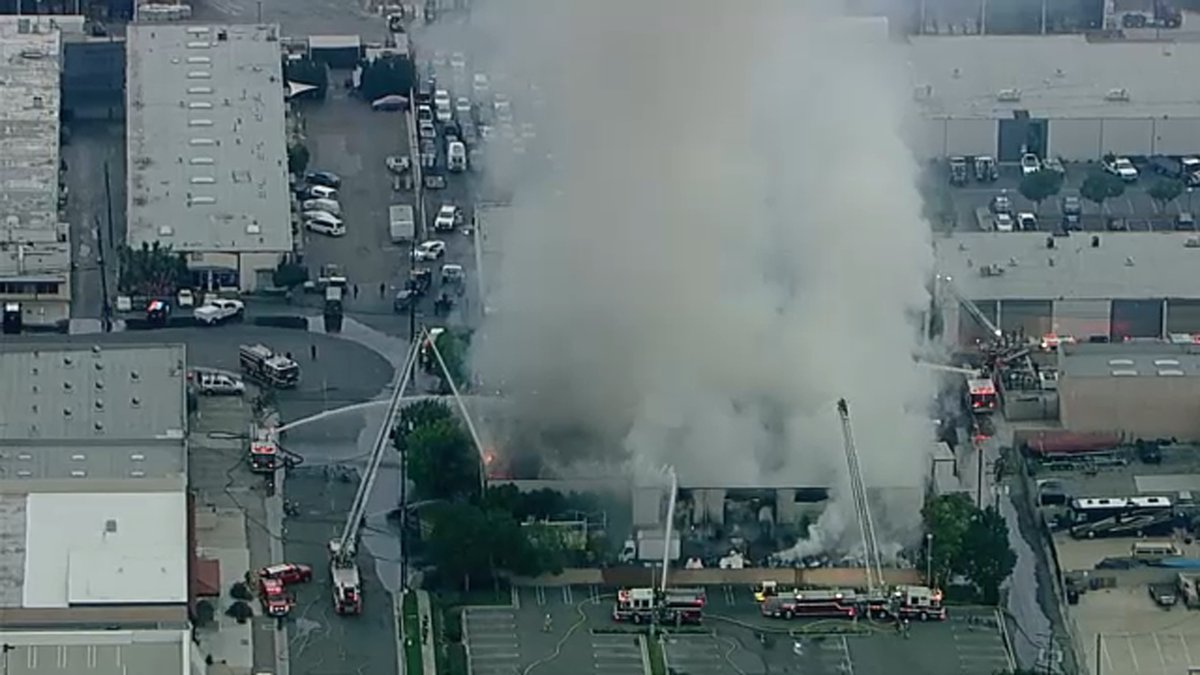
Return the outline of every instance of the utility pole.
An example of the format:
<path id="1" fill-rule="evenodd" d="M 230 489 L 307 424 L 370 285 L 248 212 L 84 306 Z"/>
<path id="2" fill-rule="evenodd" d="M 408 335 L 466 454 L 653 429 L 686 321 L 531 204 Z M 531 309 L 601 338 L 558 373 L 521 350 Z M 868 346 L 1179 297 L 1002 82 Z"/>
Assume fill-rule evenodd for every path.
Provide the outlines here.
<path id="1" fill-rule="evenodd" d="M 982 510 L 984 505 L 983 500 L 984 455 L 984 445 L 979 441 L 975 442 L 977 467 L 977 508 Z"/>

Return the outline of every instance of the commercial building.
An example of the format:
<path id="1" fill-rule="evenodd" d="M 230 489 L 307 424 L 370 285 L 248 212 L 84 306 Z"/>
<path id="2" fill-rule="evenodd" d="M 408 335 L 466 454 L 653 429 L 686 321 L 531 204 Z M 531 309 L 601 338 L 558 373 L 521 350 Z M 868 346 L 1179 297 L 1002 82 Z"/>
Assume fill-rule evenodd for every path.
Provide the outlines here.
<path id="1" fill-rule="evenodd" d="M 53 18 L 2 16 L 0 22 L 0 76 L 4 84 L 4 96 L 0 98 L 0 306 L 18 302 L 25 325 L 50 325 L 70 319 L 71 287 L 71 249 L 68 241 L 69 227 L 59 217 L 64 195 L 60 187 L 59 125 L 62 36 Z"/>
<path id="2" fill-rule="evenodd" d="M 186 254 L 198 287 L 250 289 L 271 285 L 272 271 L 293 248 L 284 118 L 284 84 L 276 25 L 235 25 L 139 24 L 129 26 L 127 41 L 127 79 L 128 239 L 132 246 L 155 242 Z"/>
<path id="3" fill-rule="evenodd" d="M 1200 346 L 1159 343 L 1135 343 L 1131 344 L 1091 344 L 1069 345 L 1060 348 L 1058 390 L 1061 422 L 1065 429 L 1080 432 L 1119 432 L 1132 439 L 1173 437 L 1188 440 L 1200 440 L 1200 417 L 1197 413 L 1197 403 L 1200 399 Z"/>
<path id="4" fill-rule="evenodd" d="M 185 350 L 181 345 L 58 348 L 12 345 L 0 349 L 0 544 L 0 638 L 6 646 L 8 663 L 21 665 L 12 672 L 189 673 L 193 655 L 188 632 L 189 565 L 186 454 Z"/>
<path id="5" fill-rule="evenodd" d="M 1005 331 L 1022 331 L 1033 338 L 1049 334 L 1085 339 L 1124 340 L 1130 338 L 1161 338 L 1174 334 L 1200 334 L 1200 290 L 1191 271 L 1200 259 L 1200 238 L 1182 233 L 1121 233 L 1117 235 L 1078 233 L 1068 237 L 1051 237 L 1044 233 L 993 233 L 977 232 L 936 238 L 934 244 L 937 273 L 956 293 L 973 302 L 988 319 Z M 942 308 L 946 337 L 966 345 L 986 335 L 986 329 L 953 300 L 943 294 Z"/>
<path id="6" fill-rule="evenodd" d="M 909 53 L 914 99 L 923 118 L 914 145 L 924 159 L 961 155 L 992 155 L 1003 161 L 1017 161 L 1025 148 L 1043 157 L 1058 157 L 1070 161 L 1096 160 L 1106 155 L 1200 154 L 1200 77 L 1193 65 L 1200 59 L 1200 43 L 1098 40 L 1082 35 L 1048 36 L 936 36 L 911 38 Z"/>

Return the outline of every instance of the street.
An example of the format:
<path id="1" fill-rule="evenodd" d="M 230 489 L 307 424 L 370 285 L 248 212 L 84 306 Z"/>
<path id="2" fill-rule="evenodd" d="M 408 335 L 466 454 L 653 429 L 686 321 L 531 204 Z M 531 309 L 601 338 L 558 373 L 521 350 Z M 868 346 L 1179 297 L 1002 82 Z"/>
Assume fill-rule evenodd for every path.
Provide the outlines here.
<path id="1" fill-rule="evenodd" d="M 103 304 L 103 287 L 100 276 L 100 253 L 103 246 L 109 294 L 115 296 L 117 269 L 113 237 L 118 246 L 123 246 L 125 239 L 125 140 L 123 124 L 87 120 L 71 124 L 71 142 L 61 147 L 61 156 L 66 165 L 66 183 L 68 190 L 67 216 L 73 252 L 74 274 L 72 281 L 72 318 L 101 318 Z M 105 168 L 109 173 L 112 225 L 108 223 L 109 208 L 105 192 Z"/>

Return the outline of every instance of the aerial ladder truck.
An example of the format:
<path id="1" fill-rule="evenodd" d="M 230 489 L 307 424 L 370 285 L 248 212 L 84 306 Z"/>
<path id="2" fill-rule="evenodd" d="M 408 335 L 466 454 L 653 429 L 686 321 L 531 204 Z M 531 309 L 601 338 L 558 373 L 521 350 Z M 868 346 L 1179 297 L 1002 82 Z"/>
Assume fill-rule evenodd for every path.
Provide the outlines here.
<path id="1" fill-rule="evenodd" d="M 392 432 L 395 427 L 423 345 L 432 351 L 441 372 L 449 384 L 455 402 L 480 457 L 480 480 L 487 481 L 483 463 L 484 452 L 475 426 L 433 337 L 423 329 L 410 346 L 402 371 L 397 372 L 392 394 L 356 494 L 340 537 L 329 542 L 330 570 L 334 607 L 337 614 L 356 615 L 362 612 L 362 587 L 357 555 L 361 532 L 366 519 L 366 509 L 381 463 L 391 447 Z M 407 584 L 407 578 L 401 582 Z"/>

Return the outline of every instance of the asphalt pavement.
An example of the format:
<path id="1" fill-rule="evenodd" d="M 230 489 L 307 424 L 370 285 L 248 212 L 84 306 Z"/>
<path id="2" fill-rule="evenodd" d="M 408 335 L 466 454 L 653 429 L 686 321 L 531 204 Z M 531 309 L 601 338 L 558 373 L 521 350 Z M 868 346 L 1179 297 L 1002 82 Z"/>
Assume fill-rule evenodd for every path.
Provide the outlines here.
<path id="1" fill-rule="evenodd" d="M 115 296 L 117 267 L 113 244 L 125 245 L 125 141 L 123 124 L 87 120 L 71 123 L 71 141 L 61 147 L 61 158 L 67 165 L 66 184 L 68 191 L 67 213 L 74 264 L 72 283 L 72 318 L 100 318 L 103 304 L 100 257 L 103 246 L 109 294 Z M 109 173 L 112 224 L 109 228 L 104 173 L 107 165 Z"/>

